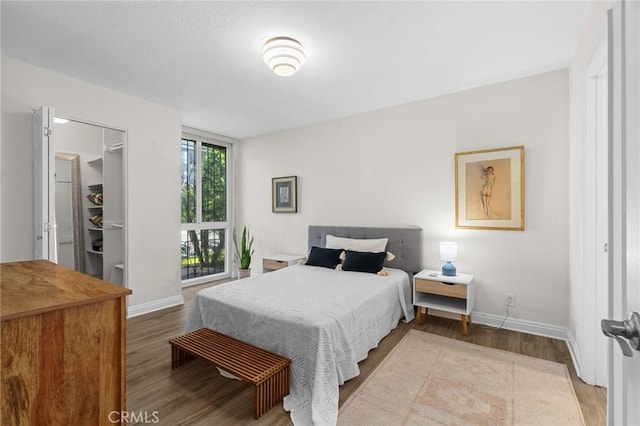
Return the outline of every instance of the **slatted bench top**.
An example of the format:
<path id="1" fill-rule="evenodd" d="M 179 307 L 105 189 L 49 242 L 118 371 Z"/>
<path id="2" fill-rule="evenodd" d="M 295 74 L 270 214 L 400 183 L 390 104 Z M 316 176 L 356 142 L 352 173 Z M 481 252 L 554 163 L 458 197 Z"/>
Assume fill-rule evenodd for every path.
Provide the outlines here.
<path id="1" fill-rule="evenodd" d="M 226 371 L 249 383 L 258 384 L 270 377 L 290 364 L 291 360 L 250 344 L 212 330 L 203 328 L 169 340 L 172 345 L 212 363 Z"/>
<path id="2" fill-rule="evenodd" d="M 254 385 L 254 412 L 257 419 L 282 400 L 290 391 L 290 381 L 289 372 L 291 360 L 263 349 L 209 329 L 205 328 L 168 340 L 172 347 L 172 370 L 197 358 L 201 358 L 246 382 Z"/>

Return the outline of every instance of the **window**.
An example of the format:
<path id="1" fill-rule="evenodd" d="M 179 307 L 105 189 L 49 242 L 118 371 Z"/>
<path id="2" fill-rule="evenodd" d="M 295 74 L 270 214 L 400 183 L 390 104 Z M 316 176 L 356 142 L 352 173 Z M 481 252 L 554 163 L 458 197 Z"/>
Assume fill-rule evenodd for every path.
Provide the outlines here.
<path id="1" fill-rule="evenodd" d="M 231 145 L 226 143 L 188 134 L 184 134 L 181 143 L 181 217 L 182 221 L 181 244 L 181 273 L 183 284 L 190 285 L 212 279 L 215 275 L 226 276 L 229 272 L 229 258 L 230 240 L 229 235 L 231 224 L 229 220 L 230 214 L 230 185 Z"/>

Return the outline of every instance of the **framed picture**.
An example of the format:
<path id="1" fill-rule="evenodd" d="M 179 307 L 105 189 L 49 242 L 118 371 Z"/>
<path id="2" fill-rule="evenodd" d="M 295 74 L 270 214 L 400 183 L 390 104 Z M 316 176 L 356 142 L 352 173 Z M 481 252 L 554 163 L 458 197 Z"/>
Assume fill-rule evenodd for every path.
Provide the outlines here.
<path id="1" fill-rule="evenodd" d="M 513 147 L 455 153 L 455 202 L 456 228 L 469 229 L 508 230 L 524 231 L 524 146 L 518 146 Z"/>
<path id="2" fill-rule="evenodd" d="M 284 177 L 272 178 L 272 212 L 290 212 L 294 213 L 297 212 L 297 176 L 290 176 L 288 177 Z"/>

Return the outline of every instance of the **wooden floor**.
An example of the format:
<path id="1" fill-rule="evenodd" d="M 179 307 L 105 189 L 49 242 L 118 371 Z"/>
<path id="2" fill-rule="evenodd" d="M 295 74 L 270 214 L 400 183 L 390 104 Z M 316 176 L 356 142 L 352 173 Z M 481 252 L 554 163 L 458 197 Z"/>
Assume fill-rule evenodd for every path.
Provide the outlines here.
<path id="1" fill-rule="evenodd" d="M 145 415 L 148 422 L 158 418 L 160 425 L 235 425 L 252 423 L 270 425 L 291 425 L 290 417 L 280 404 L 256 421 L 253 418 L 253 388 L 241 381 L 224 378 L 210 365 L 199 359 L 171 371 L 171 363 L 169 339 L 183 333 L 185 321 L 197 291 L 212 284 L 205 284 L 188 288 L 183 291 L 185 301 L 184 305 L 129 319 L 127 325 L 127 411 L 133 415 L 130 424 L 143 424 Z M 585 385 L 576 375 L 566 343 L 562 341 L 506 330 L 497 330 L 486 326 L 471 324 L 468 336 L 461 336 L 460 322 L 444 318 L 428 316 L 421 326 L 402 323 L 382 340 L 378 348 L 371 350 L 368 358 L 360 363 L 361 374 L 343 385 L 340 390 L 340 405 L 345 401 L 407 332 L 412 328 L 485 346 L 567 364 L 580 405 L 587 425 L 606 425 L 606 389 Z"/>

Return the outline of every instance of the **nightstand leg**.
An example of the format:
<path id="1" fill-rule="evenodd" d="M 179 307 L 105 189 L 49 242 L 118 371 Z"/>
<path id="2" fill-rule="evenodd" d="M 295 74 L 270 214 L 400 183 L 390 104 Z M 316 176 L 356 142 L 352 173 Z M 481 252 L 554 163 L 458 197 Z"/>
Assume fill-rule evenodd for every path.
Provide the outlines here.
<path id="1" fill-rule="evenodd" d="M 420 307 L 417 307 L 417 311 L 415 319 L 415 323 L 416 325 L 420 325 L 421 323 L 422 307 L 418 306 Z"/>
<path id="2" fill-rule="evenodd" d="M 462 334 L 466 336 L 467 334 L 467 321 L 468 316 L 463 314 L 464 315 L 461 315 L 462 330 Z"/>

